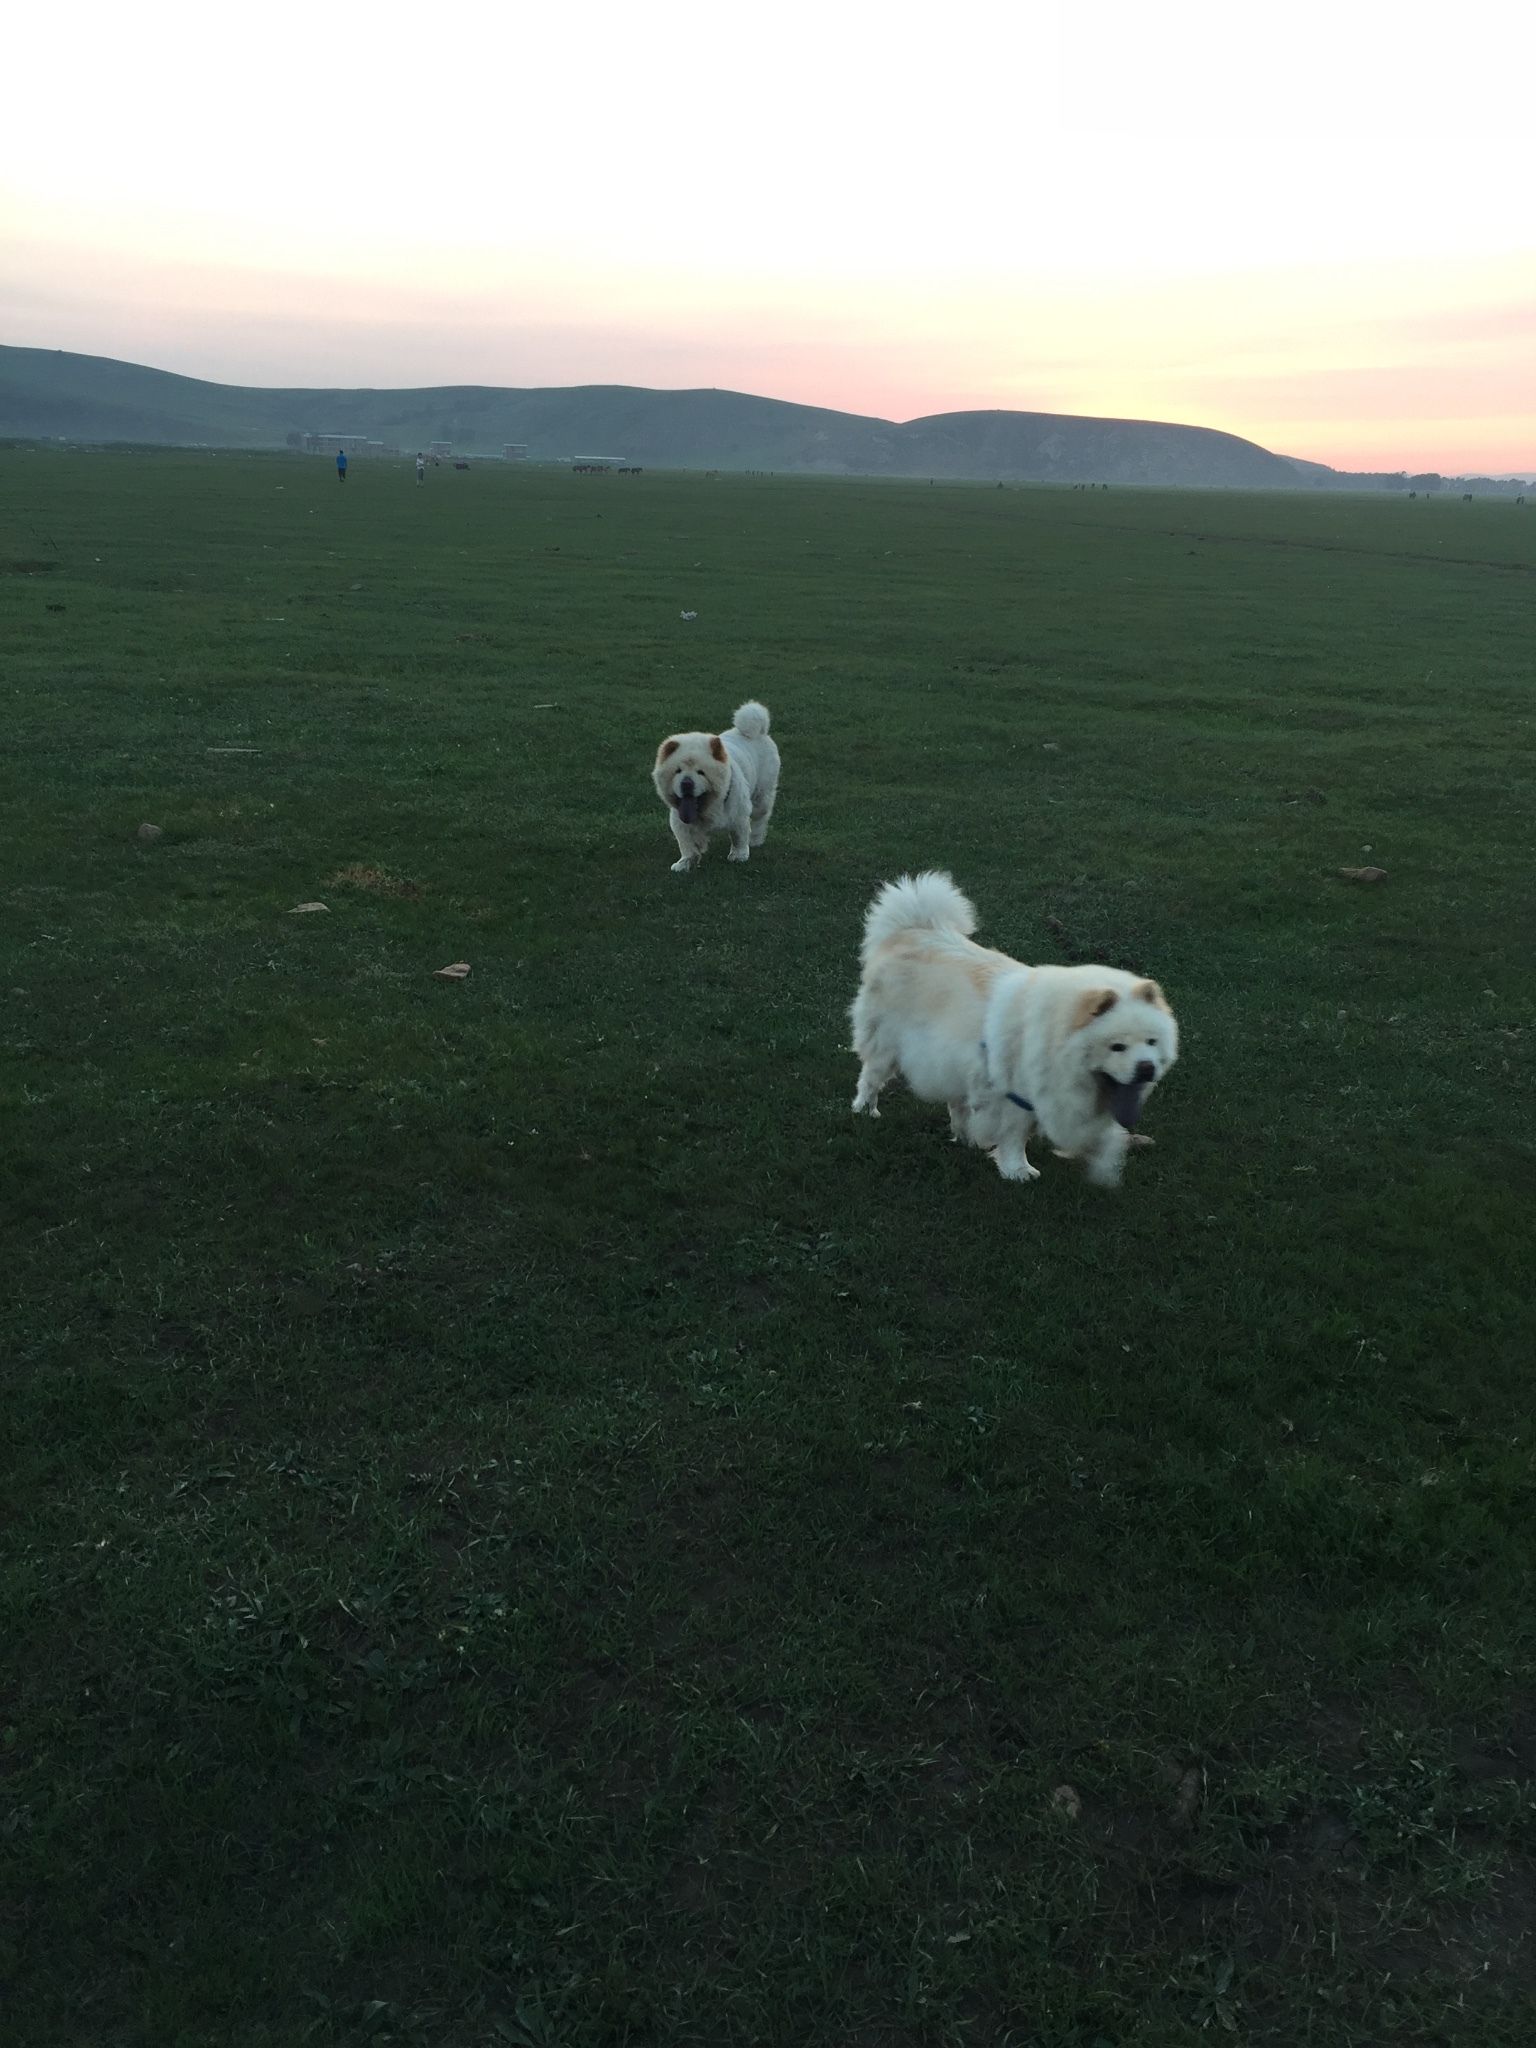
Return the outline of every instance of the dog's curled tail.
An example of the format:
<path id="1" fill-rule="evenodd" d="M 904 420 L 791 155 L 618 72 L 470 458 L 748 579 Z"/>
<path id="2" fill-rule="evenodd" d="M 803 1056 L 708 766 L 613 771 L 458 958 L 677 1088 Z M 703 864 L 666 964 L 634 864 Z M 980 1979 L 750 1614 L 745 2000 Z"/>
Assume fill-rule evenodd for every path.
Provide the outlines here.
<path id="1" fill-rule="evenodd" d="M 862 957 L 866 963 L 876 948 L 901 931 L 917 927 L 952 932 L 968 938 L 977 928 L 977 916 L 973 906 L 946 873 L 931 871 L 914 876 L 905 876 L 881 886 L 866 915 Z"/>
<path id="2" fill-rule="evenodd" d="M 770 716 L 767 708 L 756 700 L 749 700 L 737 709 L 734 715 L 734 729 L 748 740 L 759 740 L 769 732 Z"/>

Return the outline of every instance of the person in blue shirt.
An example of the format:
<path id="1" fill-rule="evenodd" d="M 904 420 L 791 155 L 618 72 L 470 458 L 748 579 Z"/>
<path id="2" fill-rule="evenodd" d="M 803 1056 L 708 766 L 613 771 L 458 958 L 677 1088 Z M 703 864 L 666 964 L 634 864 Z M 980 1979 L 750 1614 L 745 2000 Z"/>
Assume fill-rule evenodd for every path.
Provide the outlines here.
<path id="1" fill-rule="evenodd" d="M 347 457 L 344 449 L 338 451 L 336 459 L 336 465 L 339 483 L 345 484 L 347 469 Z"/>

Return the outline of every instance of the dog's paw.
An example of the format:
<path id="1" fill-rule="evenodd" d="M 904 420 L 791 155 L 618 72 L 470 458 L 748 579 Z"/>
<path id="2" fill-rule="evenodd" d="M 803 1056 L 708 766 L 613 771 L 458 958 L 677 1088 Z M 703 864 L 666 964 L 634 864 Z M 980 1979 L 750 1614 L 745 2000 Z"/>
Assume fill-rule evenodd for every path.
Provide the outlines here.
<path id="1" fill-rule="evenodd" d="M 731 862 L 746 862 L 750 856 L 750 848 L 737 849 L 734 845 L 730 850 L 727 857 Z"/>
<path id="2" fill-rule="evenodd" d="M 996 1160 L 998 1173 L 1006 1180 L 1027 1183 L 1041 1178 L 1040 1170 L 1032 1165 L 1027 1160 L 1003 1162 L 1000 1158 Z"/>
<path id="3" fill-rule="evenodd" d="M 688 872 L 696 863 L 692 858 L 684 857 L 673 863 L 670 870 L 674 874 Z"/>
<path id="4" fill-rule="evenodd" d="M 856 1097 L 852 1104 L 853 1113 L 867 1115 L 874 1118 L 879 1118 L 881 1114 L 876 1101 L 863 1102 Z"/>
<path id="5" fill-rule="evenodd" d="M 1152 1136 L 1139 1132 L 1128 1133 L 1128 1145 L 1132 1148 L 1144 1148 L 1153 1146 L 1156 1141 Z"/>
<path id="6" fill-rule="evenodd" d="M 1118 1151 L 1109 1158 L 1094 1157 L 1085 1162 L 1085 1177 L 1091 1185 L 1105 1189 L 1114 1189 L 1120 1187 L 1124 1165 L 1124 1151 Z"/>

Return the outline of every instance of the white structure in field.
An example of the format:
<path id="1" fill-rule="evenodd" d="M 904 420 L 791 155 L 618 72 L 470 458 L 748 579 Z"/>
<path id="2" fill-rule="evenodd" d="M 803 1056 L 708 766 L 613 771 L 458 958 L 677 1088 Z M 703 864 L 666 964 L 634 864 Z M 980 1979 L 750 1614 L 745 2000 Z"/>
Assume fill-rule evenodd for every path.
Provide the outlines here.
<path id="1" fill-rule="evenodd" d="M 309 433 L 304 436 L 303 445 L 307 452 L 335 455 L 343 449 L 349 456 L 378 455 L 385 452 L 383 440 L 344 434 L 327 434 Z"/>

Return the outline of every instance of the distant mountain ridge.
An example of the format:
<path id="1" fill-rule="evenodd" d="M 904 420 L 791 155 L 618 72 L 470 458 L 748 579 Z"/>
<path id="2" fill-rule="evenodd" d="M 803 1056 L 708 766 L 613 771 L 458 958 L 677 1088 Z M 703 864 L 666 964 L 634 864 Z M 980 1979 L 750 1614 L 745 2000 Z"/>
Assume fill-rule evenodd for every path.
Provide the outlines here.
<path id="1" fill-rule="evenodd" d="M 466 454 L 499 454 L 504 444 L 523 444 L 534 461 L 606 454 L 648 467 L 758 469 L 784 473 L 1269 489 L 1349 483 L 1344 473 L 1283 457 L 1230 433 L 1182 424 L 999 410 L 939 414 L 902 423 L 717 389 L 671 391 L 611 385 L 522 389 L 472 385 L 388 390 L 226 386 L 118 360 L 57 351 L 0 346 L 0 438 L 254 449 L 280 448 L 303 434 L 339 435 L 414 451 L 437 439 Z"/>
<path id="2" fill-rule="evenodd" d="M 1297 472 L 1288 461 L 1234 435 L 1184 425 L 1004 411 L 951 413 L 901 423 L 715 389 L 672 391 L 620 386 L 525 389 L 467 386 L 396 390 L 272 389 L 221 385 L 115 360 L 45 350 L 4 347 L 0 349 L 0 437 L 253 448 L 281 447 L 295 433 L 341 434 L 414 450 L 435 439 L 452 442 L 455 452 L 493 454 L 509 443 L 525 444 L 533 460 L 606 453 L 652 467 L 757 469 L 818 474 L 1278 488 L 1297 484 Z"/>

